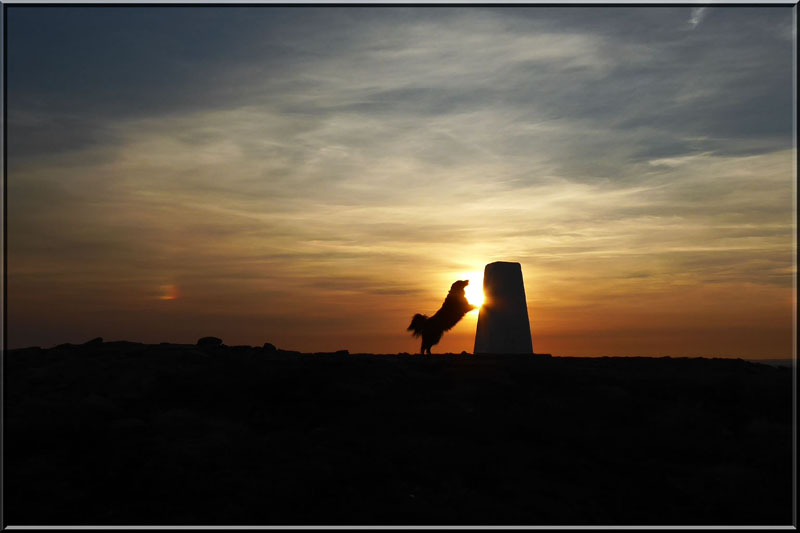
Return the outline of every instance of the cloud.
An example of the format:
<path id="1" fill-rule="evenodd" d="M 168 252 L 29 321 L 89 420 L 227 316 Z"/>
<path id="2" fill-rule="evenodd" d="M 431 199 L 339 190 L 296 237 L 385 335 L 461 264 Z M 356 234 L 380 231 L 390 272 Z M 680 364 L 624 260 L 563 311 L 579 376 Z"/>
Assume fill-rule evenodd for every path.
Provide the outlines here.
<path id="1" fill-rule="evenodd" d="M 125 9 L 125 22 L 103 9 L 67 10 L 51 18 L 20 8 L 11 12 L 12 29 L 31 27 L 31 32 L 17 35 L 9 50 L 10 140 L 25 148 L 13 153 L 35 155 L 109 140 L 109 123 L 203 111 L 265 106 L 307 121 L 346 120 L 396 123 L 405 116 L 405 132 L 429 118 L 447 119 L 474 114 L 505 119 L 474 124 L 492 138 L 490 127 L 521 127 L 509 150 L 542 143 L 541 137 L 525 127 L 570 122 L 570 137 L 550 147 L 574 161 L 579 149 L 587 163 L 575 162 L 577 174 L 596 162 L 599 154 L 609 154 L 609 139 L 643 153 L 667 145 L 679 150 L 694 149 L 674 142 L 675 137 L 704 137 L 721 150 L 744 137 L 765 151 L 786 148 L 791 141 L 791 118 L 783 110 L 791 104 L 792 50 L 769 28 L 782 27 L 792 18 L 774 10 L 721 11 L 717 25 L 688 38 L 665 23 L 682 13 L 683 9 L 613 9 L 590 15 L 575 9 L 456 9 L 439 11 L 360 9 L 356 12 L 338 9 L 228 9 L 216 11 L 213 21 L 201 10 Z M 612 127 L 615 136 L 579 135 L 581 129 L 607 131 Z M 608 177 L 621 170 L 624 165 L 609 165 L 601 172 Z M 37 31 L 52 30 L 52 40 L 36 39 Z M 617 29 L 621 23 L 629 30 L 622 36 Z M 303 37 L 289 29 L 302 26 Z M 59 98 L 47 97 L 58 89 Z"/>
<path id="2" fill-rule="evenodd" d="M 692 8 L 690 14 L 689 23 L 693 29 L 697 27 L 700 23 L 707 15 L 708 8 L 704 7 L 697 8 Z"/>

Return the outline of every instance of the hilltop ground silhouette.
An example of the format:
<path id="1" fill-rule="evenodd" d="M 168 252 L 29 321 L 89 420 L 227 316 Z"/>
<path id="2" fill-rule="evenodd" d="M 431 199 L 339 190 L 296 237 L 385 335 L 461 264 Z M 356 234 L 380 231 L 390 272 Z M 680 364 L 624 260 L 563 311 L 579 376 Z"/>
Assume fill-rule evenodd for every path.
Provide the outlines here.
<path id="1" fill-rule="evenodd" d="M 198 345 L 104 342 L 6 351 L 5 488 L 6 525 L 336 524 L 578 524 L 792 524 L 792 371 L 739 360 L 668 358 L 569 358 L 524 356 L 299 354 L 274 348 L 229 347 L 212 339 Z"/>

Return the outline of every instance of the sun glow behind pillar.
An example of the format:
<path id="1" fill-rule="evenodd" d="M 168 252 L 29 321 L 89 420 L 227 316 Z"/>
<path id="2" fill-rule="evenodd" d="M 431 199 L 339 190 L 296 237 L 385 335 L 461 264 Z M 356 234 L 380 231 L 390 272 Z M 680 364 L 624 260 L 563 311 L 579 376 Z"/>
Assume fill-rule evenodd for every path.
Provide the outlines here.
<path id="1" fill-rule="evenodd" d="M 462 275 L 457 279 L 465 279 L 469 280 L 469 283 L 465 289 L 465 295 L 470 304 L 475 305 L 477 308 L 470 313 L 477 315 L 478 308 L 484 303 L 483 280 L 483 272 L 470 272 Z"/>

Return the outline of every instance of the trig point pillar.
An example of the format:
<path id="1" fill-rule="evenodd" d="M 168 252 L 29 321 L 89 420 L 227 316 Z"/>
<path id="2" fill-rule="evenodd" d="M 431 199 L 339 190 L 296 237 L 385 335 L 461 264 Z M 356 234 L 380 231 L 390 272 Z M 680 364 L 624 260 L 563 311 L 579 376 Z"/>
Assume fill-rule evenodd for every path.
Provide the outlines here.
<path id="1" fill-rule="evenodd" d="M 483 284 L 485 300 L 479 311 L 473 354 L 532 354 L 533 352 L 524 286 L 520 264 L 515 262 L 494 262 L 485 266 Z"/>

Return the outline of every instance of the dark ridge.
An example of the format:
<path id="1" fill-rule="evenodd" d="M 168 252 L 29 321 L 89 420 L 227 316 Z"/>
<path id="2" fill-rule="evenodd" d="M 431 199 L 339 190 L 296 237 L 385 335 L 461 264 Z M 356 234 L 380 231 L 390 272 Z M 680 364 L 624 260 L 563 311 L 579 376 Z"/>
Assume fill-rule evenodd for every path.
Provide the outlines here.
<path id="1" fill-rule="evenodd" d="M 221 342 L 208 345 L 138 343 L 122 341 L 11 350 L 6 353 L 4 482 L 6 522 L 13 525 L 790 525 L 792 521 L 792 370 L 739 359 L 618 357 L 573 358 L 521 355 L 468 355 L 351 354 L 346 350 L 306 354 L 274 347 L 228 346 Z"/>

